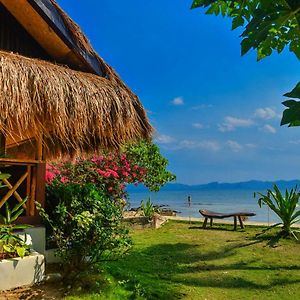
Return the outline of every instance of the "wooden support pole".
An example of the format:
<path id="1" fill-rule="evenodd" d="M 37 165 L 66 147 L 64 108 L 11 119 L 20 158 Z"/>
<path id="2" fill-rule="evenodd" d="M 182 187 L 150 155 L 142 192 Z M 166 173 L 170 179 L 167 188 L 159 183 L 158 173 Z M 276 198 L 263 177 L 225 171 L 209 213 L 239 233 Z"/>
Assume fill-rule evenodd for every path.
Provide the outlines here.
<path id="1" fill-rule="evenodd" d="M 26 216 L 28 216 L 30 215 L 30 211 L 31 195 L 31 183 L 32 177 L 31 179 L 32 167 L 29 165 L 27 165 L 27 171 L 28 175 L 27 179 L 26 194 L 27 198 L 26 207 Z"/>
<path id="2" fill-rule="evenodd" d="M 210 218 L 210 227 L 212 227 L 213 223 L 213 218 Z"/>
<path id="3" fill-rule="evenodd" d="M 37 166 L 37 177 L 36 196 L 36 201 L 38 201 L 41 205 L 43 208 L 45 205 L 45 183 L 46 167 L 46 163 L 38 163 Z"/>
<path id="4" fill-rule="evenodd" d="M 234 230 L 237 230 L 237 218 L 238 217 L 234 216 Z"/>
<path id="5" fill-rule="evenodd" d="M 30 192 L 29 210 L 29 216 L 34 216 L 35 214 L 35 204 L 36 194 L 37 176 L 37 167 L 34 167 L 32 171 L 32 176 Z"/>
<path id="6" fill-rule="evenodd" d="M 37 136 L 36 141 L 37 146 L 36 151 L 36 159 L 40 161 L 44 160 L 43 159 L 43 136 L 41 135 L 42 136 Z"/>

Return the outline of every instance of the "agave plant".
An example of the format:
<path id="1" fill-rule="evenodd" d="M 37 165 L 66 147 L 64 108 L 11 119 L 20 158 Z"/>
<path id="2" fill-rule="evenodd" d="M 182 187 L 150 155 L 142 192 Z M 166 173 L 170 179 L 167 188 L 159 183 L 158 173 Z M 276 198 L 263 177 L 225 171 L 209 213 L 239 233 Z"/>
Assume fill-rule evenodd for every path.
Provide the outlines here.
<path id="1" fill-rule="evenodd" d="M 258 203 L 260 207 L 264 204 L 268 206 L 281 220 L 281 222 L 277 223 L 270 227 L 270 228 L 282 225 L 281 230 L 281 234 L 284 236 L 292 236 L 298 240 L 297 235 L 296 237 L 296 232 L 300 232 L 299 230 L 295 230 L 292 225 L 300 221 L 300 210 L 297 209 L 299 200 L 300 194 L 297 190 L 297 186 L 289 191 L 286 189 L 283 195 L 277 186 L 278 185 L 274 185 L 274 191 L 267 189 L 267 196 L 261 193 L 257 193 L 259 196 Z M 256 196 L 256 194 L 253 195 Z"/>
<path id="2" fill-rule="evenodd" d="M 149 218 L 150 220 L 154 215 L 155 213 L 159 213 L 160 211 L 159 207 L 154 205 L 153 204 L 151 201 L 150 196 L 146 202 L 145 204 L 143 199 L 141 202 L 140 207 L 140 208 L 144 215 L 144 216 Z"/>

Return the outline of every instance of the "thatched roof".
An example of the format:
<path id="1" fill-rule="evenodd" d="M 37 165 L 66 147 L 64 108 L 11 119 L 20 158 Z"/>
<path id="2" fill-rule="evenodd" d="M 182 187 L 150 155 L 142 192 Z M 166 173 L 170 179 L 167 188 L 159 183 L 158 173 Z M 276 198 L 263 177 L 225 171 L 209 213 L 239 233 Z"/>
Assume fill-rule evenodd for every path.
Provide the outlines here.
<path id="1" fill-rule="evenodd" d="M 66 67 L 35 59 L 31 59 L 20 55 L 0 51 L 0 128 L 9 139 L 24 140 L 43 135 L 48 150 L 52 155 L 65 154 L 73 154 L 78 151 L 87 153 L 97 151 L 103 148 L 116 148 L 128 141 L 143 138 L 149 139 L 152 133 L 152 129 L 142 105 L 139 100 L 122 82 L 115 72 L 99 58 L 105 69 L 106 78 L 96 75 L 72 70 Z"/>
<path id="2" fill-rule="evenodd" d="M 21 145 L 24 141 L 33 140 L 37 137 L 43 137 L 48 158 L 60 155 L 73 155 L 80 152 L 89 153 L 98 151 L 104 148 L 117 148 L 129 141 L 141 139 L 150 139 L 153 131 L 142 105 L 137 96 L 132 93 L 115 72 L 94 50 L 78 25 L 71 20 L 58 5 L 55 0 L 33 0 L 19 2 L 17 6 L 14 1 L 1 0 L 4 5 L 54 60 L 70 66 L 69 67 L 2 51 L 0 53 L 0 129 L 5 134 L 10 145 L 16 143 Z M 25 16 L 21 11 L 27 11 Z"/>

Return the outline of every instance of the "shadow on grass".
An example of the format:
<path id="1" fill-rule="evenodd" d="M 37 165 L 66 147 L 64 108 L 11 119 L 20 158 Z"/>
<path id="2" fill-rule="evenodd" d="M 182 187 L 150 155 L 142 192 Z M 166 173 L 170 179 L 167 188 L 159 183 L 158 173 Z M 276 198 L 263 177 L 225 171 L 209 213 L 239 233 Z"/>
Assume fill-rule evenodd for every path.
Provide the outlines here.
<path id="1" fill-rule="evenodd" d="M 129 282 L 138 282 L 146 299 L 180 299 L 185 296 L 181 291 L 183 286 L 204 287 L 213 287 L 229 289 L 234 288 L 241 288 L 249 290 L 254 289 L 261 290 L 270 289 L 276 286 L 286 286 L 291 284 L 300 283 L 300 280 L 296 280 L 291 278 L 271 279 L 267 281 L 258 281 L 254 282 L 247 274 L 261 272 L 289 270 L 300 271 L 300 266 L 296 265 L 289 266 L 279 265 L 257 265 L 255 259 L 247 259 L 246 257 L 241 261 L 240 255 L 238 258 L 234 257 L 237 253 L 239 249 L 251 246 L 263 242 L 260 240 L 251 240 L 248 242 L 240 242 L 209 251 L 201 251 L 201 245 L 194 245 L 186 243 L 181 243 L 169 244 L 167 243 L 154 245 L 138 251 L 133 251 L 124 260 L 107 265 L 107 272 L 113 276 L 117 280 L 126 280 Z M 247 271 L 240 275 L 232 276 L 238 271 Z M 131 290 L 134 285 L 130 284 L 126 287 Z M 235 258 L 237 262 L 232 262 Z"/>
<path id="2" fill-rule="evenodd" d="M 209 230 L 226 231 L 230 231 L 243 232 L 246 230 L 238 228 L 235 231 L 233 225 L 232 227 L 226 226 L 227 227 L 222 226 L 214 227 L 216 226 L 212 227 L 208 226 L 205 228 L 204 228 L 201 226 L 192 226 L 188 227 L 188 229 L 192 229 L 203 230 Z"/>

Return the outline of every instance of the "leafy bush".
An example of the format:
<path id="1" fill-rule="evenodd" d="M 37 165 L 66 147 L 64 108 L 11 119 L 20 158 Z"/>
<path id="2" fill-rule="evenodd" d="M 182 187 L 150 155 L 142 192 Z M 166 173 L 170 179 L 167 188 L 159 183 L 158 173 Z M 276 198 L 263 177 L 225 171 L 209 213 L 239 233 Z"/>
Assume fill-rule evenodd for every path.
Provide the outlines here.
<path id="1" fill-rule="evenodd" d="M 6 258 L 19 257 L 23 258 L 24 256 L 29 254 L 30 246 L 26 244 L 26 234 L 25 237 L 25 241 L 17 234 L 13 233 L 17 230 L 21 230 L 31 227 L 28 225 L 17 225 L 13 224 L 17 219 L 23 212 L 24 210 L 22 206 L 27 200 L 27 198 L 21 202 L 17 204 L 11 210 L 7 201 L 5 204 L 5 215 L 0 215 L 0 259 Z"/>
<path id="2" fill-rule="evenodd" d="M 271 189 L 267 190 L 267 195 L 263 195 L 262 193 L 256 193 L 261 197 L 257 200 L 260 207 L 264 204 L 268 206 L 275 213 L 276 213 L 281 220 L 282 221 L 272 226 L 273 227 L 277 226 L 282 225 L 281 232 L 282 236 L 292 236 L 298 240 L 298 239 L 295 233 L 299 231 L 292 228 L 291 226 L 296 223 L 300 221 L 300 211 L 297 210 L 300 194 L 297 190 L 297 186 L 289 191 L 286 189 L 284 196 L 276 185 L 274 185 L 274 191 L 270 190 Z"/>
<path id="3" fill-rule="evenodd" d="M 63 183 L 57 180 L 47 187 L 47 195 L 46 210 L 39 207 L 40 213 L 48 225 L 48 235 L 55 243 L 58 248 L 57 255 L 63 259 L 63 275 L 67 280 L 71 280 L 81 272 L 85 271 L 102 260 L 113 259 L 125 253 L 131 245 L 131 241 L 128 235 L 128 230 L 124 228 L 121 223 L 122 215 L 122 208 L 118 201 L 114 201 L 104 192 L 91 183 L 84 184 L 68 183 Z"/>
<path id="4" fill-rule="evenodd" d="M 157 145 L 143 141 L 139 141 L 138 143 L 129 144 L 125 147 L 124 151 L 129 161 L 145 170 L 145 173 L 141 182 L 151 191 L 157 191 L 168 182 L 176 180 L 176 176 L 167 170 L 168 160 L 162 156 L 159 149 Z"/>

